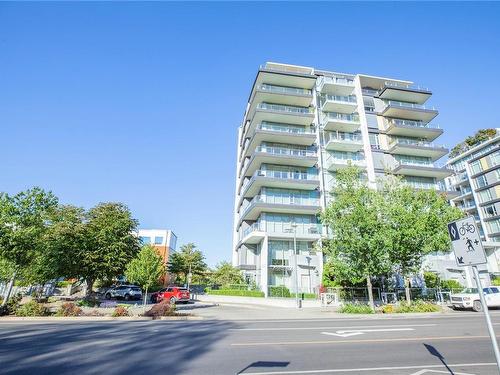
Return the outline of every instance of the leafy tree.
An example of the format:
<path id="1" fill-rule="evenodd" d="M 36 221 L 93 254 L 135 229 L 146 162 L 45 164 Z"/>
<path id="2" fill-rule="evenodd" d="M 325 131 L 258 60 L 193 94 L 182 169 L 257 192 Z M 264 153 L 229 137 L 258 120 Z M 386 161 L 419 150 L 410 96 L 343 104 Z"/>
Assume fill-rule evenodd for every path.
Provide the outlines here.
<path id="1" fill-rule="evenodd" d="M 426 287 L 429 288 L 438 288 L 439 286 L 439 278 L 437 274 L 433 272 L 429 272 L 427 271 L 423 273 L 424 278 Z"/>
<path id="2" fill-rule="evenodd" d="M 83 230 L 85 245 L 76 252 L 74 276 L 84 278 L 87 283 L 87 295 L 91 293 L 93 285 L 96 279 L 109 279 L 120 276 L 124 273 L 126 265 L 136 256 L 140 249 L 139 242 L 133 233 L 138 223 L 133 217 L 128 207 L 120 203 L 102 203 L 89 210 Z"/>
<path id="3" fill-rule="evenodd" d="M 388 178 L 382 191 L 384 206 L 383 210 L 384 220 L 388 224 L 390 229 L 384 233 L 390 243 L 390 247 L 387 248 L 390 261 L 394 271 L 402 275 L 405 279 L 406 299 L 410 303 L 410 275 L 420 272 L 424 256 L 435 251 L 448 252 L 451 245 L 447 230 L 447 223 L 462 217 L 463 213 L 457 208 L 449 205 L 444 195 L 433 190 L 420 190 L 414 189 L 395 178 Z"/>
<path id="4" fill-rule="evenodd" d="M 196 245 L 192 243 L 190 243 L 181 246 L 179 251 L 171 253 L 168 265 L 169 272 L 176 275 L 178 277 L 184 279 L 185 283 L 189 285 L 190 279 L 189 281 L 188 275 L 194 275 L 201 276 L 205 273 L 207 266 L 204 260 L 204 256 L 201 251 L 196 249 Z"/>
<path id="5" fill-rule="evenodd" d="M 8 262 L 13 272 L 10 279 L 8 294 L 3 303 L 5 304 L 10 294 L 11 288 L 17 275 L 23 272 L 27 272 L 30 267 L 37 267 L 37 264 L 43 263 L 44 257 L 44 243 L 43 238 L 48 226 L 50 213 L 57 207 L 58 200 L 51 192 L 47 192 L 40 188 L 36 187 L 11 196 L 5 193 L 0 193 L 0 257 L 4 262 Z"/>
<path id="6" fill-rule="evenodd" d="M 344 265 L 344 276 L 354 283 L 362 279 L 366 280 L 368 290 L 370 307 L 374 308 L 372 285 L 371 280 L 373 276 L 386 272 L 389 267 L 389 259 L 387 250 L 390 245 L 390 239 L 387 235 L 388 228 L 383 216 L 383 198 L 376 190 L 370 189 L 362 178 L 361 170 L 353 166 L 338 171 L 336 178 L 336 184 L 332 192 L 334 199 L 321 216 L 322 222 L 332 230 L 332 238 L 323 245 L 323 251 L 336 262 Z"/>
<path id="7" fill-rule="evenodd" d="M 494 137 L 495 137 L 497 132 L 496 129 L 481 129 L 472 136 L 467 137 L 464 141 L 456 145 L 450 152 L 450 157 L 454 157 L 485 141 Z"/>
<path id="8" fill-rule="evenodd" d="M 149 289 L 158 283 L 158 279 L 165 274 L 165 266 L 162 257 L 159 255 L 154 247 L 150 245 L 144 245 L 138 254 L 127 266 L 125 271 L 125 275 L 130 282 L 138 284 L 145 291 L 144 296 L 144 305 L 146 304 L 147 294 Z"/>
<path id="9" fill-rule="evenodd" d="M 210 284 L 216 284 L 224 286 L 233 284 L 243 284 L 244 282 L 243 276 L 241 270 L 236 267 L 232 266 L 232 264 L 226 261 L 223 261 L 216 265 L 216 268 L 212 272 L 209 278 Z"/>

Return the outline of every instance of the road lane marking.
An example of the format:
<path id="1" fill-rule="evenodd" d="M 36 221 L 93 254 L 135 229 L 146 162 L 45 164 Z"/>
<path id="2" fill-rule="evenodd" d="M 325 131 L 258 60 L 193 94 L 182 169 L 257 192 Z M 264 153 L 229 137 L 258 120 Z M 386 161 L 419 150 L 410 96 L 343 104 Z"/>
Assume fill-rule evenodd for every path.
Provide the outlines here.
<path id="1" fill-rule="evenodd" d="M 423 369 L 411 374 L 408 375 L 423 375 L 429 373 L 448 374 L 448 375 L 451 373 L 447 370 L 437 370 Z M 459 372 L 453 371 L 453 375 L 475 375 L 475 374 Z"/>
<path id="2" fill-rule="evenodd" d="M 414 329 L 412 328 L 391 328 L 387 329 L 373 329 L 351 330 L 339 330 L 334 333 L 328 332 L 321 332 L 321 334 L 342 337 L 347 337 L 364 334 L 364 333 L 377 332 L 383 332 L 404 331 L 414 331 Z"/>
<path id="3" fill-rule="evenodd" d="M 305 374 L 339 373 L 352 372 L 379 371 L 404 370 L 420 369 L 424 369 L 441 368 L 446 369 L 445 365 L 439 364 L 440 365 L 433 364 L 428 365 L 401 366 L 397 367 L 383 367 L 361 368 L 339 369 L 306 370 L 300 371 L 284 371 L 262 372 L 246 372 L 242 374 L 249 375 L 282 375 Z M 448 364 L 448 367 L 452 368 L 455 367 L 471 367 L 492 366 L 496 366 L 496 363 L 467 363 L 465 364 Z"/>
<path id="4" fill-rule="evenodd" d="M 405 324 L 401 325 L 377 325 L 355 326 L 334 326 L 312 327 L 283 327 L 275 328 L 271 327 L 267 328 L 231 328 L 227 330 L 234 331 L 275 331 L 298 330 L 314 330 L 337 329 L 355 329 L 359 328 L 362 329 L 366 328 L 395 327 L 430 327 L 437 326 L 437 324 Z"/>
<path id="5" fill-rule="evenodd" d="M 378 339 L 349 340 L 334 340 L 336 341 L 328 340 L 304 341 L 290 341 L 276 342 L 232 343 L 229 345 L 237 347 L 259 346 L 298 345 L 312 345 L 333 344 L 364 343 L 387 342 L 421 341 L 440 340 L 459 340 L 484 339 L 490 337 L 485 335 L 486 336 L 448 336 L 428 337 L 406 338 Z"/>

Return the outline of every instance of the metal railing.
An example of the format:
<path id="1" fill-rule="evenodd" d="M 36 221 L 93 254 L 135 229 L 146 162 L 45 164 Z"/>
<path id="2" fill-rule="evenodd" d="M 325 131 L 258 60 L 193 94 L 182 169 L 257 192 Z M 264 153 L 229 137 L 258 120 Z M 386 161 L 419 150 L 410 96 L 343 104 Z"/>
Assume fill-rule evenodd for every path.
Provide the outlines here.
<path id="1" fill-rule="evenodd" d="M 359 115 L 355 114 L 345 114 L 334 112 L 325 112 L 324 115 L 324 119 L 329 120 L 335 120 L 346 121 L 355 123 L 359 123 L 360 120 Z"/>
<path id="2" fill-rule="evenodd" d="M 254 176 L 259 176 L 273 178 L 283 179 L 304 180 L 311 180 L 318 181 L 318 174 L 314 174 L 306 172 L 281 171 L 276 170 L 257 170 L 254 174 Z"/>
<path id="3" fill-rule="evenodd" d="M 340 141 L 347 142 L 360 143 L 362 142 L 362 138 L 360 134 L 348 133 L 341 132 L 338 132 L 334 133 L 326 133 L 325 136 L 325 143 L 327 143 L 330 141 Z"/>
<path id="4" fill-rule="evenodd" d="M 278 123 L 262 122 L 258 127 L 258 129 L 285 133 L 298 134 L 312 134 L 316 133 L 314 131 L 302 126 L 292 126 L 280 124 Z"/>
<path id="5" fill-rule="evenodd" d="M 307 157 L 316 157 L 316 151 L 312 150 L 300 149 L 296 149 L 280 147 L 266 146 L 259 146 L 256 148 L 256 152 L 260 152 L 265 153 L 276 155 L 294 156 Z"/>
<path id="6" fill-rule="evenodd" d="M 390 106 L 395 107 L 399 107 L 411 109 L 430 110 L 435 111 L 435 109 L 433 106 L 431 107 L 420 104 L 405 102 L 391 100 L 387 100 L 389 101 L 386 101 L 386 105 L 384 109 L 388 108 Z"/>
<path id="7" fill-rule="evenodd" d="M 336 102 L 351 103 L 355 104 L 357 103 L 356 96 L 352 95 L 347 96 L 331 95 L 325 95 L 325 97 L 324 97 L 326 101 L 332 101 Z"/>
<path id="8" fill-rule="evenodd" d="M 398 83 L 394 82 L 389 82 L 387 81 L 384 83 L 386 87 L 391 87 L 407 89 L 414 90 L 431 92 L 429 91 L 431 90 L 425 87 L 422 87 L 409 84 Z"/>
<path id="9" fill-rule="evenodd" d="M 430 142 L 417 140 L 401 139 L 394 139 L 390 142 L 389 147 L 392 147 L 396 145 L 403 145 L 416 146 L 432 148 L 442 148 L 447 149 L 446 145 L 442 144 L 437 144 Z"/>

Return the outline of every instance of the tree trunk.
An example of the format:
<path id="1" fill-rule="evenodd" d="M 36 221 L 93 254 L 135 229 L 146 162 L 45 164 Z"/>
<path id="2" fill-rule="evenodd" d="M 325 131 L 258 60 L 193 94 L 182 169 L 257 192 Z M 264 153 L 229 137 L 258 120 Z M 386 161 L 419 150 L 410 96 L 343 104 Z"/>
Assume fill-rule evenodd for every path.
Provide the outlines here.
<path id="1" fill-rule="evenodd" d="M 367 285 L 369 301 L 369 305 L 373 311 L 375 308 L 374 303 L 372 286 L 371 279 L 370 275 L 368 275 L 366 281 L 367 281 Z"/>
<path id="2" fill-rule="evenodd" d="M 86 289 L 86 294 L 85 292 L 86 297 L 88 297 L 90 296 L 92 292 L 93 286 L 95 280 L 91 278 L 87 278 L 86 281 L 87 286 Z"/>
<path id="3" fill-rule="evenodd" d="M 10 297 L 15 279 L 16 275 L 17 275 L 17 271 L 14 271 L 14 272 L 10 280 L 7 288 L 7 292 L 5 295 L 1 306 L 5 306 L 7 304 L 8 300 Z"/>
<path id="4" fill-rule="evenodd" d="M 407 277 L 406 276 L 404 280 L 405 284 L 405 292 L 406 300 L 408 305 L 411 305 L 411 301 L 410 286 L 410 279 Z"/>
<path id="5" fill-rule="evenodd" d="M 143 302 L 143 310 L 145 310 L 146 303 L 147 297 L 148 289 L 146 286 L 145 291 Z"/>

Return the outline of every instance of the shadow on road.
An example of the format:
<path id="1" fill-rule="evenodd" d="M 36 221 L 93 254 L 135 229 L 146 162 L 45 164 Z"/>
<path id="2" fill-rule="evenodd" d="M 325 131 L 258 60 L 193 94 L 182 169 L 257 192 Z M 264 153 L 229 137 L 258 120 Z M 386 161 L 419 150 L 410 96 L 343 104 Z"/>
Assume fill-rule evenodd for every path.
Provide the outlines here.
<path id="1" fill-rule="evenodd" d="M 182 322 L 154 321 L 136 322 L 89 322 L 34 324 L 17 325 L 13 327 L 3 327 L 0 336 L 0 374 L 82 374 L 86 373 L 117 374 L 135 373 L 142 374 L 152 374 L 156 373 L 173 374 L 189 373 L 189 364 L 196 358 L 209 352 L 216 343 L 225 337 L 232 324 L 227 322 L 198 322 L 187 325 Z"/>
<path id="2" fill-rule="evenodd" d="M 441 362 L 444 365 L 451 375 L 454 375 L 454 372 L 449 368 L 440 352 L 433 346 L 428 344 L 423 344 L 425 348 L 429 351 L 430 354 L 438 358 Z"/>
<path id="3" fill-rule="evenodd" d="M 277 367 L 287 367 L 290 363 L 291 362 L 286 362 L 266 361 L 258 361 L 250 364 L 246 367 L 239 371 L 237 374 L 242 374 L 247 370 L 251 368 L 262 367 L 266 368 Z"/>

